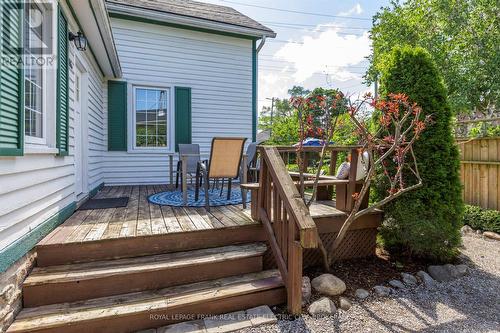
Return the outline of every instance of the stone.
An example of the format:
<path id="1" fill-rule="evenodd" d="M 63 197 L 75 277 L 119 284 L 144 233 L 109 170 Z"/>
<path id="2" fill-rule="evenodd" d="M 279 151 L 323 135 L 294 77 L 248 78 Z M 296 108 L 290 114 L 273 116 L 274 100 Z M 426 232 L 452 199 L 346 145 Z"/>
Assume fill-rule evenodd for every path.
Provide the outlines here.
<path id="1" fill-rule="evenodd" d="M 385 297 L 391 294 L 391 288 L 383 286 L 374 286 L 373 289 L 376 295 L 381 297 Z"/>
<path id="2" fill-rule="evenodd" d="M 432 266 L 428 266 L 428 272 L 431 277 L 435 280 L 439 282 L 445 282 L 450 281 L 454 278 L 453 277 L 450 271 L 445 266 L 437 265 L 430 265 Z"/>
<path id="3" fill-rule="evenodd" d="M 481 235 L 482 233 L 482 231 L 480 230 L 476 230 L 476 234 Z"/>
<path id="4" fill-rule="evenodd" d="M 426 272 L 424 271 L 420 271 L 416 273 L 416 274 L 422 281 L 425 287 L 430 288 L 434 287 L 436 285 L 436 281 Z"/>
<path id="5" fill-rule="evenodd" d="M 11 324 L 15 317 L 20 311 L 22 307 L 22 286 L 26 277 L 34 265 L 36 257 L 36 253 L 34 251 L 30 251 L 24 256 L 8 267 L 4 272 L 0 273 L 0 332 L 5 332 Z"/>
<path id="6" fill-rule="evenodd" d="M 251 322 L 254 327 L 266 324 L 270 324 L 278 322 L 277 321 L 277 319 L 275 315 L 272 311 L 267 305 L 257 307 L 253 308 L 246 311 L 247 319 Z"/>
<path id="7" fill-rule="evenodd" d="M 455 268 L 459 276 L 460 277 L 465 276 L 468 272 L 468 266 L 464 264 L 458 264 L 460 265 L 455 265 Z"/>
<path id="8" fill-rule="evenodd" d="M 158 333 L 206 333 L 204 322 L 201 320 L 197 320 L 195 321 L 191 321 L 183 322 L 171 325 L 165 327 L 159 328 L 155 331 Z"/>
<path id="9" fill-rule="evenodd" d="M 451 264 L 445 264 L 444 267 L 448 270 L 450 274 L 453 279 L 460 277 L 460 274 L 455 266 Z"/>
<path id="10" fill-rule="evenodd" d="M 306 276 L 304 276 L 302 282 L 302 304 L 303 306 L 309 302 L 312 294 L 311 283 L 310 278 Z"/>
<path id="11" fill-rule="evenodd" d="M 7 284 L 0 292 L 0 304 L 5 305 L 3 304 L 7 304 L 12 298 L 12 295 L 15 289 L 15 285 L 11 284 Z"/>
<path id="12" fill-rule="evenodd" d="M 418 283 L 417 279 L 411 274 L 407 273 L 401 273 L 402 280 L 406 285 L 411 286 L 416 286 Z"/>
<path id="13" fill-rule="evenodd" d="M 484 236 L 491 239 L 495 240 L 500 241 L 500 234 L 494 232 L 488 231 L 487 231 L 483 233 Z"/>
<path id="14" fill-rule="evenodd" d="M 470 226 L 466 225 L 464 225 L 461 229 L 461 234 L 464 235 L 468 233 L 472 233 L 474 231 Z"/>
<path id="15" fill-rule="evenodd" d="M 334 296 L 342 294 L 346 290 L 346 286 L 344 282 L 339 278 L 331 274 L 322 274 L 312 280 L 311 284 L 314 289 L 318 292 L 325 295 Z"/>
<path id="16" fill-rule="evenodd" d="M 348 298 L 342 297 L 340 297 L 339 300 L 339 306 L 341 309 L 346 311 L 350 309 L 352 305 Z"/>
<path id="17" fill-rule="evenodd" d="M 369 296 L 369 292 L 367 290 L 363 289 L 357 289 L 355 292 L 355 296 L 359 299 L 364 299 L 368 297 Z"/>
<path id="18" fill-rule="evenodd" d="M 223 315 L 219 315 L 208 317 L 204 319 L 205 328 L 207 333 L 220 333 L 231 332 L 242 329 L 247 328 L 252 326 L 251 321 L 247 319 L 245 311 L 238 311 Z"/>
<path id="19" fill-rule="evenodd" d="M 308 307 L 308 311 L 311 316 L 316 317 L 320 317 L 335 314 L 337 310 L 334 303 L 328 298 L 326 297 L 322 297 L 322 298 L 314 302 Z"/>
<path id="20" fill-rule="evenodd" d="M 390 282 L 389 280 L 389 285 L 391 285 L 393 287 L 397 289 L 404 289 L 406 288 L 404 284 L 399 280 L 391 280 Z"/>

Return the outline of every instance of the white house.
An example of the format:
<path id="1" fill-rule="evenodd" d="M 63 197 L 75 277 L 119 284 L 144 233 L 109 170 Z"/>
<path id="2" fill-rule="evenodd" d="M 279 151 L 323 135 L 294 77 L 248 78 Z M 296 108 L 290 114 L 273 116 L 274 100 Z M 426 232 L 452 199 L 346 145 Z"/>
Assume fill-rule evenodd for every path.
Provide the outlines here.
<path id="1" fill-rule="evenodd" d="M 28 1 L 2 0 L 0 15 L 2 64 L 0 74 L 0 273 L 31 249 L 39 240 L 73 213 L 78 204 L 97 191 L 103 185 L 157 184 L 166 183 L 169 173 L 168 156 L 175 153 L 176 144 L 189 142 L 201 144 L 202 152 L 207 152 L 213 136 L 244 136 L 255 141 L 257 114 L 257 58 L 266 38 L 276 36 L 273 31 L 231 8 L 185 0 L 78 0 Z M 85 42 L 78 32 L 88 41 L 85 51 L 77 49 L 78 42 Z M 24 66 L 16 66 L 16 59 L 25 59 Z M 35 53 L 43 49 L 49 50 L 41 55 Z"/>

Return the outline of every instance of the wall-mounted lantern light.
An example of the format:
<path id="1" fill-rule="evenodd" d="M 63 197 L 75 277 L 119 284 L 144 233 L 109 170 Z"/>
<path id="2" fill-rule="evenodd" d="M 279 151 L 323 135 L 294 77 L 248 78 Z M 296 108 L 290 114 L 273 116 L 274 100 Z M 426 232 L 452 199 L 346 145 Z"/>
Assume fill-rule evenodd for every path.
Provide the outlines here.
<path id="1" fill-rule="evenodd" d="M 83 34 L 83 33 L 79 31 L 76 35 L 71 32 L 69 32 L 69 40 L 74 42 L 74 43 L 76 47 L 79 51 L 85 51 L 87 46 L 87 39 Z"/>

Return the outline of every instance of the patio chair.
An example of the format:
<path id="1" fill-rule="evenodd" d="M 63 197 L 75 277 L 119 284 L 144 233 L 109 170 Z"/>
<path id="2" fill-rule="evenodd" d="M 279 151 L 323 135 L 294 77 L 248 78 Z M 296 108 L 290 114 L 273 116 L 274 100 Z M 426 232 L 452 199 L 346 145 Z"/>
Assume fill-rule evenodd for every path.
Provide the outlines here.
<path id="1" fill-rule="evenodd" d="M 215 137 L 212 141 L 209 163 L 198 162 L 196 173 L 196 181 L 195 200 L 197 201 L 199 197 L 199 188 L 204 184 L 205 196 L 205 205 L 208 211 L 209 209 L 209 181 L 228 178 L 228 183 L 227 200 L 230 200 L 231 194 L 232 180 L 238 178 L 240 173 L 240 169 L 244 145 L 246 138 L 233 138 Z"/>
<path id="2" fill-rule="evenodd" d="M 179 159 L 177 163 L 176 182 L 176 188 L 180 187 L 179 186 L 179 177 L 182 185 L 182 162 L 181 157 L 184 155 L 188 155 L 187 160 L 187 173 L 192 180 L 194 174 L 196 173 L 198 164 L 201 160 L 200 155 L 200 148 L 199 144 L 179 144 Z"/>
<path id="3" fill-rule="evenodd" d="M 247 157 L 247 169 L 249 177 L 249 181 L 252 182 L 257 182 L 258 180 L 258 174 L 260 167 L 259 162 L 257 156 L 257 142 L 253 142 L 248 145 L 246 153 Z"/>

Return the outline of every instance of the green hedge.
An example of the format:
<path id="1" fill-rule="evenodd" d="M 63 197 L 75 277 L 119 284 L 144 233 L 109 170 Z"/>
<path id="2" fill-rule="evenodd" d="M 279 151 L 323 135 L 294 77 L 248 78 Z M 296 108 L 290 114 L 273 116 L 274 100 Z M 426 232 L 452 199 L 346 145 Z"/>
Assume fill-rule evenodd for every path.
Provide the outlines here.
<path id="1" fill-rule="evenodd" d="M 397 253 L 407 253 L 414 256 L 430 257 L 445 262 L 458 254 L 458 247 L 461 243 L 460 231 L 462 219 L 463 206 L 459 173 L 459 153 L 451 129 L 452 112 L 449 105 L 445 87 L 438 69 L 427 52 L 421 48 L 407 47 L 395 47 L 392 52 L 383 57 L 384 62 L 381 66 L 380 91 L 382 98 L 390 93 L 404 93 L 421 107 L 423 114 L 431 116 L 432 121 L 415 143 L 413 148 L 417 159 L 423 186 L 415 191 L 409 192 L 383 207 L 386 218 L 380 233 L 385 247 Z M 388 185 L 383 177 L 375 182 L 375 191 L 379 200 L 387 195 Z M 411 172 L 406 172 L 405 177 L 410 185 L 413 181 Z"/>
<path id="2" fill-rule="evenodd" d="M 463 221 L 464 225 L 468 225 L 474 229 L 479 229 L 483 231 L 491 231 L 495 232 L 500 233 L 500 212 L 495 210 L 489 210 L 476 206 L 466 205 L 464 215 Z"/>

